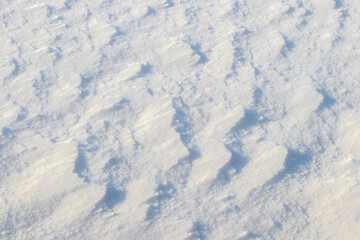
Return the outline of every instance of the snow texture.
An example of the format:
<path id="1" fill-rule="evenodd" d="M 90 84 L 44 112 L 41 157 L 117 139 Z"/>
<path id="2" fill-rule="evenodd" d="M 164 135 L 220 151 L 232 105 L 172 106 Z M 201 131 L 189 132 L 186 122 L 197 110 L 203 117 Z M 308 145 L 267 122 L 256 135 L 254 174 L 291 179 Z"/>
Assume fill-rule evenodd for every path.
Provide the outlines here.
<path id="1" fill-rule="evenodd" d="M 217 1 L 195 0 L 91 0 L 3 0 L 0 6 L 0 239 L 228 239 L 358 239 L 360 235 L 360 67 L 360 0 L 227 0 Z"/>

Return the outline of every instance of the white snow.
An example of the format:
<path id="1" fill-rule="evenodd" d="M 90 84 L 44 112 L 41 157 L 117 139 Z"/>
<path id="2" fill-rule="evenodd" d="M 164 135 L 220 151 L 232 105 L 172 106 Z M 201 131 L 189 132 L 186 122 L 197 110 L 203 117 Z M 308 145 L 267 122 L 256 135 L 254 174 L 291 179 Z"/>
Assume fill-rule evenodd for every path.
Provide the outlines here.
<path id="1" fill-rule="evenodd" d="M 357 239 L 360 234 L 360 67 L 360 2 L 355 0 L 325 0 L 321 1 L 299 0 L 229 0 L 217 1 L 195 0 L 126 0 L 122 1 L 104 0 L 3 0 L 0 6 L 0 239 L 293 239 Z"/>

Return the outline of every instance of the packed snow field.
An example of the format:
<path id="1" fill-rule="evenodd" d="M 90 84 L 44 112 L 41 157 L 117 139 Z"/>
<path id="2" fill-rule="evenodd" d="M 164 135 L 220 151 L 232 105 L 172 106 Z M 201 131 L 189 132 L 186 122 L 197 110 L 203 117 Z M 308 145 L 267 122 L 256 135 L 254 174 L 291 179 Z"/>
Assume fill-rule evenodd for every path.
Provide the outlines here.
<path id="1" fill-rule="evenodd" d="M 0 2 L 0 130 L 0 239 L 303 239 L 359 239 L 360 232 L 360 0 L 225 0 L 219 1 L 197 0 L 128 0 L 124 1 L 102 0 L 5 0 Z"/>

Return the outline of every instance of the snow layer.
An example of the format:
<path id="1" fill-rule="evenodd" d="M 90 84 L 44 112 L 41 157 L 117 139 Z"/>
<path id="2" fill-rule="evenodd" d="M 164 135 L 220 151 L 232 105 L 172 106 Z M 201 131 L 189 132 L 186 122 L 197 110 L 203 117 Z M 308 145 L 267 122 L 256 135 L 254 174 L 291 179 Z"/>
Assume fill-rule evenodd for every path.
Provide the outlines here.
<path id="1" fill-rule="evenodd" d="M 230 0 L 216 1 L 194 0 L 129 0 L 123 1 L 101 0 L 5 0 L 0 2 L 0 130 L 0 239 L 278 239 L 357 239 L 360 234 L 360 67 L 360 2 L 356 0 Z"/>

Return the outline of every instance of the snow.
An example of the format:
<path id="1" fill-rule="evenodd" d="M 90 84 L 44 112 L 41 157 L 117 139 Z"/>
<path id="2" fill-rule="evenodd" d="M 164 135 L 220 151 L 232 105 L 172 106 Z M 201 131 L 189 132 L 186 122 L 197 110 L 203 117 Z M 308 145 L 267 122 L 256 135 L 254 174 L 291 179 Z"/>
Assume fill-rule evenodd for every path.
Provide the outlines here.
<path id="1" fill-rule="evenodd" d="M 360 233 L 360 97 L 359 64 L 360 58 L 360 2 L 353 0 L 327 0 L 321 1 L 299 0 L 230 0 L 216 1 L 194 0 L 129 0 L 123 1 L 101 0 L 86 1 L 80 0 L 4 0 L 0 5 L 0 239 L 357 239 Z"/>

